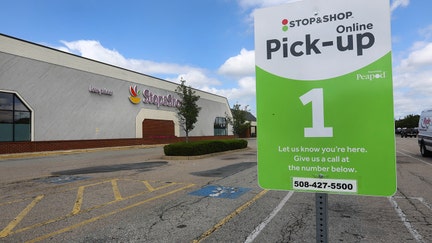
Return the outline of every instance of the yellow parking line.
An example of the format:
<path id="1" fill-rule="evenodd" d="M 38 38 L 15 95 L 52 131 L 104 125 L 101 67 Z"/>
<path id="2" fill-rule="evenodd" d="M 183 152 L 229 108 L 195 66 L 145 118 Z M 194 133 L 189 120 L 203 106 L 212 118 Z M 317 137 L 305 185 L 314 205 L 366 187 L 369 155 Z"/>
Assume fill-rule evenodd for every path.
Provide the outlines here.
<path id="1" fill-rule="evenodd" d="M 122 201 L 128 200 L 151 192 L 147 185 L 147 189 L 150 191 L 146 191 L 125 197 L 122 197 L 121 200 L 115 200 L 102 204 L 91 207 L 83 210 L 82 207 L 84 192 L 85 187 L 91 187 L 97 185 L 108 183 L 110 181 L 102 181 L 104 182 L 95 183 L 82 186 L 78 187 L 77 195 L 73 209 L 69 214 L 56 218 L 46 221 L 38 223 L 22 228 L 18 229 L 13 232 L 9 232 L 9 234 L 15 234 L 23 232 L 32 229 L 46 225 L 57 222 L 76 215 L 83 213 L 90 212 L 90 211 Z M 147 182 L 150 187 L 154 191 L 160 190 L 169 187 L 180 184 L 178 183 L 172 182 L 159 187 L 154 188 Z M 119 180 L 118 178 L 114 180 Z M 26 200 L 24 199 L 19 201 Z M 76 190 L 76 188 L 73 189 Z M 184 183 L 179 183 L 182 184 Z"/>
<path id="2" fill-rule="evenodd" d="M 118 201 L 122 200 L 122 197 L 118 187 L 117 180 L 119 179 L 115 179 L 111 181 L 113 191 L 114 195 L 116 201 Z"/>
<path id="3" fill-rule="evenodd" d="M 22 198 L 24 199 L 19 199 L 11 201 L 0 203 L 0 206 L 11 204 L 13 204 L 28 200 L 30 198 Z"/>
<path id="4" fill-rule="evenodd" d="M 83 198 L 84 190 L 85 186 L 81 186 L 78 188 L 77 197 L 75 203 L 73 207 L 72 213 L 70 214 L 74 215 L 78 214 L 80 212 L 83 200 Z"/>
<path id="5" fill-rule="evenodd" d="M 181 188 L 153 197 L 136 203 L 120 209 L 109 212 L 105 214 L 100 215 L 70 226 L 59 230 L 39 237 L 28 241 L 25 243 L 32 243 L 44 240 L 59 234 L 67 232 L 76 228 L 82 227 L 83 226 L 101 219 L 106 218 L 110 216 L 124 211 L 141 205 L 154 200 L 167 196 L 186 189 L 194 186 L 194 184 L 190 184 Z"/>
<path id="6" fill-rule="evenodd" d="M 194 243 L 198 243 L 200 242 L 209 236 L 214 232 L 220 228 L 235 216 L 237 215 L 252 204 L 254 202 L 260 198 L 268 192 L 268 190 L 264 190 L 259 193 L 253 198 L 242 205 L 230 214 L 224 218 L 211 228 L 204 233 L 197 239 L 192 241 Z"/>
<path id="7" fill-rule="evenodd" d="M 6 237 L 12 230 L 14 228 L 19 224 L 22 220 L 31 210 L 39 201 L 41 201 L 44 196 L 45 195 L 39 195 L 22 211 L 21 211 L 19 215 L 6 226 L 0 233 L 0 238 Z"/>
<path id="8" fill-rule="evenodd" d="M 149 191 L 151 192 L 155 190 L 150 184 L 148 181 L 142 181 Z"/>

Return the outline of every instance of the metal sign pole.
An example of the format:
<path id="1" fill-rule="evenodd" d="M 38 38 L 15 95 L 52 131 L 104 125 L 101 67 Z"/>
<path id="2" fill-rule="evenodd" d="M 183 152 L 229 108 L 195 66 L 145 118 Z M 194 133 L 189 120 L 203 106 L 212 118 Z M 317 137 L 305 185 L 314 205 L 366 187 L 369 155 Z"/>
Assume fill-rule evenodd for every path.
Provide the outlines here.
<path id="1" fill-rule="evenodd" d="M 316 242 L 319 243 L 327 243 L 328 241 L 328 222 L 327 224 L 328 218 L 327 210 L 328 200 L 328 195 L 325 193 L 317 193 L 315 194 L 316 202 Z"/>

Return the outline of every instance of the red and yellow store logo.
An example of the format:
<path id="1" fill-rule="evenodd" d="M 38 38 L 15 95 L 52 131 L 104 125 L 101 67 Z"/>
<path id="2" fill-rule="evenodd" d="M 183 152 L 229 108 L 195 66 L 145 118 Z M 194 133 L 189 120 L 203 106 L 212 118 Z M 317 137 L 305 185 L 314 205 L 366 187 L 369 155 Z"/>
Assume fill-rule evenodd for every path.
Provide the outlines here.
<path id="1" fill-rule="evenodd" d="M 129 91 L 131 96 L 129 96 L 129 100 L 134 104 L 139 104 L 141 102 L 141 98 L 137 96 L 140 95 L 141 91 L 137 89 L 137 87 L 135 84 L 134 86 L 130 86 Z"/>

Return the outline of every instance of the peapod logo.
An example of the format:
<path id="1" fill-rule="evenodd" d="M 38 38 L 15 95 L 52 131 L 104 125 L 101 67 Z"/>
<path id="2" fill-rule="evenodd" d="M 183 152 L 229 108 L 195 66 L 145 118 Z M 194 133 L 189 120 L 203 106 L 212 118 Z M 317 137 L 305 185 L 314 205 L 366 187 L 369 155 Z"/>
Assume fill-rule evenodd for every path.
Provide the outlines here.
<path id="1" fill-rule="evenodd" d="M 141 102 L 141 98 L 139 97 L 142 93 L 143 99 L 143 103 L 147 104 L 151 104 L 155 105 L 159 108 L 160 106 L 173 107 L 178 107 L 181 103 L 181 101 L 170 94 L 168 95 L 159 95 L 155 94 L 149 90 L 147 89 L 143 91 L 139 90 L 138 89 L 136 85 L 129 87 L 129 92 L 131 96 L 129 96 L 129 98 L 130 102 L 134 104 L 138 104 Z"/>
<path id="2" fill-rule="evenodd" d="M 424 117 L 424 118 L 420 120 L 420 128 L 423 129 L 427 130 L 431 124 L 431 118 L 429 117 Z"/>
<path id="3" fill-rule="evenodd" d="M 314 36 L 310 33 L 305 33 L 304 37 L 294 39 L 287 36 L 282 36 L 282 38 L 270 39 L 266 41 L 266 47 L 267 59 L 270 60 L 274 58 L 281 58 L 298 57 L 319 54 L 328 49 L 335 48 L 340 52 L 355 51 L 356 56 L 362 56 L 365 50 L 371 48 L 375 43 L 375 37 L 372 32 L 374 28 L 373 23 L 351 23 L 347 24 L 339 24 L 334 30 L 336 34 L 335 38 L 323 40 Z M 314 17 L 294 20 L 290 21 L 287 19 L 282 19 L 282 31 L 287 32 L 291 28 L 337 21 L 342 21 L 353 18 L 353 12 L 341 12 L 341 13 L 325 15 L 321 17 Z"/>
<path id="4" fill-rule="evenodd" d="M 347 12 L 342 12 L 334 14 L 330 14 L 326 15 L 300 19 L 293 20 L 289 21 L 288 19 L 283 19 L 282 22 L 282 31 L 286 31 L 290 28 L 291 28 L 310 25 L 314 24 L 318 24 L 330 22 L 337 21 L 345 20 L 353 17 L 353 13 L 349 11 Z"/>
<path id="5" fill-rule="evenodd" d="M 358 80 L 367 80 L 371 81 L 377 79 L 382 79 L 386 78 L 386 73 L 387 72 L 378 70 L 379 71 L 368 71 L 367 73 L 359 74 L 360 73 L 356 74 L 357 81 Z"/>

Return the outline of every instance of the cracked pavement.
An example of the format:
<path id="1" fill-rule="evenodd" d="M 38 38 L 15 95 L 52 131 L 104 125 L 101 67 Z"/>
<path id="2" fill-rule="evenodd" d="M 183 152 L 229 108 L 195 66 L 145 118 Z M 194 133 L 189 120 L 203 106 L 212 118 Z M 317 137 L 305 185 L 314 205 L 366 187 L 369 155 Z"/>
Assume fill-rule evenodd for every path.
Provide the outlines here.
<path id="1" fill-rule="evenodd" d="M 265 191 L 257 185 L 255 140 L 248 151 L 239 151 L 196 160 L 162 160 L 161 148 L 134 149 L 53 155 L 43 157 L 0 160 L 0 209 L 3 213 L 0 219 L 0 241 L 15 242 L 194 242 L 244 242 L 281 202 L 288 192 L 275 190 Z M 329 194 L 328 201 L 329 242 L 432 242 L 432 158 L 420 158 L 415 139 L 397 139 L 398 190 L 392 198 Z M 315 194 L 295 192 L 259 232 L 253 242 L 315 242 Z M 189 194 L 210 185 L 232 188 L 249 188 L 245 193 L 234 199 Z M 55 184 L 50 178 L 59 174 L 67 177 L 72 175 L 81 179 Z"/>

